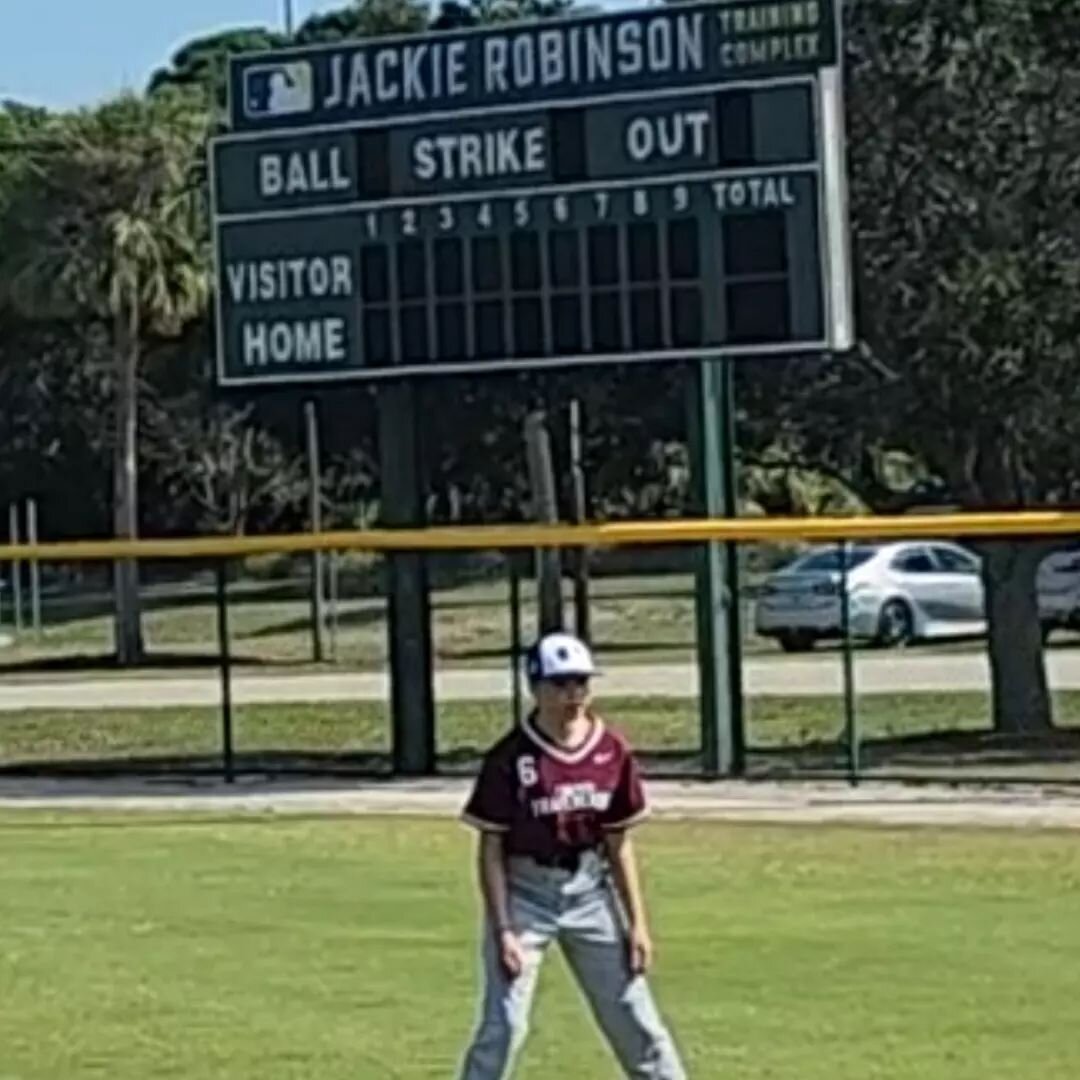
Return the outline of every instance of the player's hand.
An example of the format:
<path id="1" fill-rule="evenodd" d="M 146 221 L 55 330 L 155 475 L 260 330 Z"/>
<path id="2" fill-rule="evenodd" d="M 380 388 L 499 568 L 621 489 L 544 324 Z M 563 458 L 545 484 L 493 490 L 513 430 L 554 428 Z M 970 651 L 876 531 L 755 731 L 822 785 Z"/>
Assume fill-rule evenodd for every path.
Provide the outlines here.
<path id="1" fill-rule="evenodd" d="M 515 978 L 521 974 L 525 967 L 526 957 L 524 949 L 516 933 L 508 929 L 498 932 L 498 938 L 500 961 L 505 972 L 510 979 Z"/>
<path id="2" fill-rule="evenodd" d="M 643 975 L 649 970 L 652 964 L 654 950 L 652 940 L 647 927 L 641 925 L 631 926 L 628 940 L 629 962 L 631 972 L 636 975 Z"/>

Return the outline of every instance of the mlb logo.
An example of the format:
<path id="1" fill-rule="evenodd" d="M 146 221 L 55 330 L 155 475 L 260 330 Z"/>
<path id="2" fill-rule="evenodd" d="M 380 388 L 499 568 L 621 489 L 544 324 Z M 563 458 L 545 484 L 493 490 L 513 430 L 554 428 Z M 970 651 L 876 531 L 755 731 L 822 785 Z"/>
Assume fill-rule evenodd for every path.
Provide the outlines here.
<path id="1" fill-rule="evenodd" d="M 311 112 L 314 106 L 313 76 L 311 64 L 307 61 L 295 61 L 287 63 L 256 65 L 244 71 L 244 106 L 246 115 L 250 118 L 264 118 L 285 116 Z"/>

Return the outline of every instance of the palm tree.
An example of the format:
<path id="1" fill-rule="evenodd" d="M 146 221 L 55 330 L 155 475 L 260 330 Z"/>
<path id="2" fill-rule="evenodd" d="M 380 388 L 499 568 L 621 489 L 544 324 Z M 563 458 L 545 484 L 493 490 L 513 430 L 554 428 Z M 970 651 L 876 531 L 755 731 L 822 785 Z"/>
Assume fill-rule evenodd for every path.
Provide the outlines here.
<path id="1" fill-rule="evenodd" d="M 83 330 L 104 329 L 110 335 L 114 358 L 113 518 L 117 538 L 135 538 L 138 533 L 138 408 L 140 359 L 149 344 L 181 333 L 185 325 L 205 312 L 209 289 L 208 237 L 198 168 L 207 132 L 208 116 L 198 99 L 178 89 L 144 99 L 129 94 L 96 108 L 52 117 L 42 133 L 50 150 L 36 159 L 32 178 L 12 191 L 0 219 L 3 239 L 0 274 L 8 298 L 25 317 L 69 321 Z M 115 566 L 116 648 L 120 664 L 137 663 L 143 652 L 136 561 L 120 559 Z"/>

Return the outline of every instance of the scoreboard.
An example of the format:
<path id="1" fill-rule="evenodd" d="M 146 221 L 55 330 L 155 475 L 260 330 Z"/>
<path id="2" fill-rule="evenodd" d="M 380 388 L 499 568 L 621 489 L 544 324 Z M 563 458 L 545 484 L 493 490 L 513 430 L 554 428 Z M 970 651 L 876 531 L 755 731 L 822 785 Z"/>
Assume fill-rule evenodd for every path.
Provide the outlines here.
<path id="1" fill-rule="evenodd" d="M 230 70 L 232 131 L 210 147 L 218 318 L 218 377 L 222 385 L 348 379 L 605 362 L 818 351 L 850 345 L 851 320 L 836 14 L 827 0 L 682 4 L 655 10 L 239 57 Z"/>

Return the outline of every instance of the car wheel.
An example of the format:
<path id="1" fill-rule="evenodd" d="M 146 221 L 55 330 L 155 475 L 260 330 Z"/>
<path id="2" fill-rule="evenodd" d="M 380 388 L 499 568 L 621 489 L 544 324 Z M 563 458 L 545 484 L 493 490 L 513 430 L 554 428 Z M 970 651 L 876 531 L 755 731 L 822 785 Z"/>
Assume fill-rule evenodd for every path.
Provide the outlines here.
<path id="1" fill-rule="evenodd" d="M 893 599 L 884 604 L 879 614 L 876 643 L 885 647 L 898 647 L 908 644 L 914 636 L 914 621 L 912 612 L 905 600 Z"/>
<path id="2" fill-rule="evenodd" d="M 777 639 L 781 647 L 785 652 L 794 653 L 811 651 L 814 647 L 815 639 L 813 635 L 806 631 L 790 631 L 779 634 Z"/>

